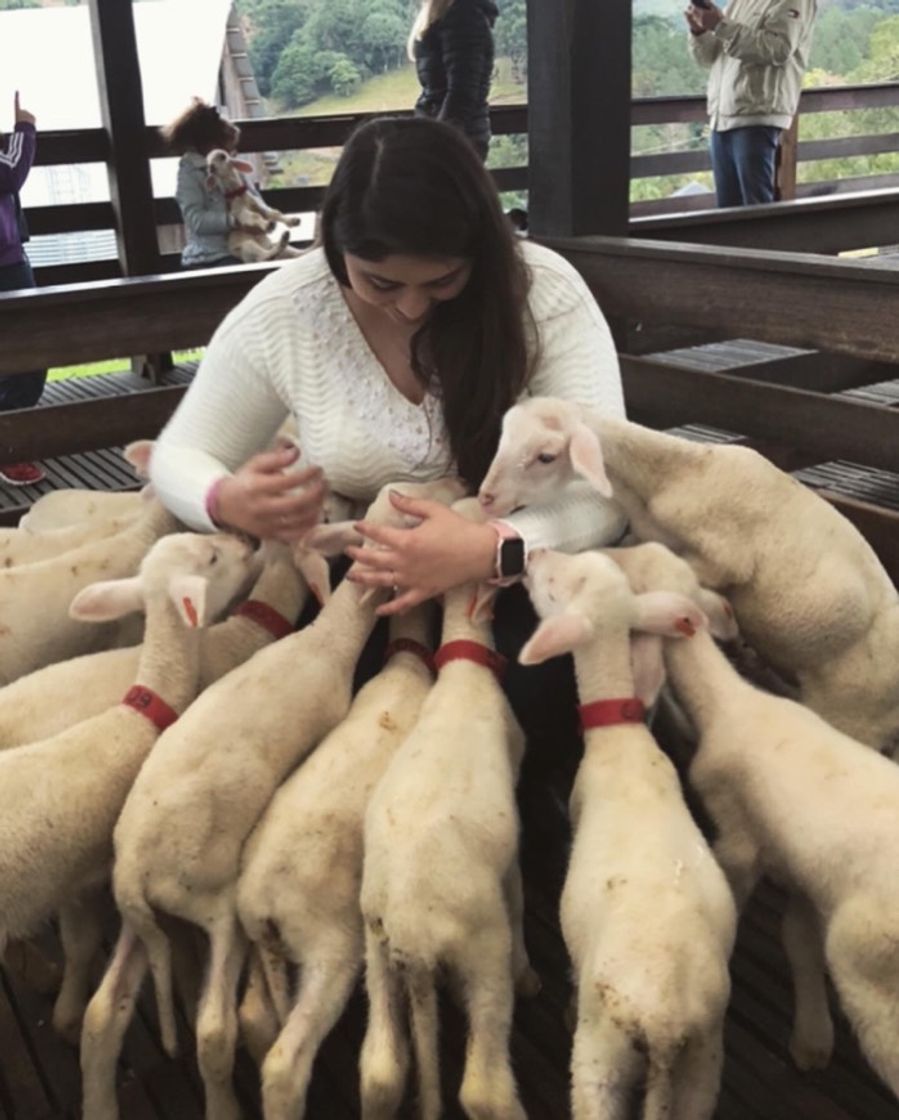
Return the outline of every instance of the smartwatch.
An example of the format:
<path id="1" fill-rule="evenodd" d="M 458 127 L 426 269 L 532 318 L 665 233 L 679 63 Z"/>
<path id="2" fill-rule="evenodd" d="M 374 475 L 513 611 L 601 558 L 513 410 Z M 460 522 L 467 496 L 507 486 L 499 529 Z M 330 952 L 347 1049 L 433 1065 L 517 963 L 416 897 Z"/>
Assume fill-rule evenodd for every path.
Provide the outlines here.
<path id="1" fill-rule="evenodd" d="M 495 576 L 490 582 L 500 586 L 506 586 L 518 581 L 526 572 L 527 552 L 525 542 L 511 526 L 501 521 L 490 521 L 490 525 L 498 535 L 495 570 Z"/>

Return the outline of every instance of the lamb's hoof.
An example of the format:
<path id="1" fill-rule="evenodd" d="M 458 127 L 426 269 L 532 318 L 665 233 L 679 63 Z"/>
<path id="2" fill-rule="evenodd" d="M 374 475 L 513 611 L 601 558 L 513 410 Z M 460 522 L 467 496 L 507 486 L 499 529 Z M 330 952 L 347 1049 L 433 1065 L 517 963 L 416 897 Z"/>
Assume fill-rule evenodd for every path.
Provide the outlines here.
<path id="1" fill-rule="evenodd" d="M 517 995 L 526 998 L 531 998 L 536 996 L 542 990 L 542 982 L 537 972 L 528 965 L 517 978 L 515 984 L 515 988 Z"/>
<path id="2" fill-rule="evenodd" d="M 833 1045 L 833 1036 L 829 1038 L 802 1040 L 795 1037 L 791 1039 L 789 1049 L 794 1063 L 799 1070 L 806 1072 L 826 1069 L 829 1065 L 831 1060 Z"/>

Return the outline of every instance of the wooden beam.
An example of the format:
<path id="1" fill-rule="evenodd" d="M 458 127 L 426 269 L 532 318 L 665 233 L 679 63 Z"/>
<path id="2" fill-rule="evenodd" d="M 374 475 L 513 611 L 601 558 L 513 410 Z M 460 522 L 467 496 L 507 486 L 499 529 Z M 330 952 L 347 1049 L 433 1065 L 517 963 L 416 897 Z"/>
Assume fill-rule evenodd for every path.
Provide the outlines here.
<path id="1" fill-rule="evenodd" d="M 621 365 L 628 415 L 637 422 L 661 429 L 684 423 L 700 423 L 738 432 L 751 438 L 792 447 L 815 456 L 820 461 L 843 459 L 891 471 L 899 471 L 899 412 L 887 407 L 754 381 L 731 375 L 676 367 L 645 359 L 621 356 Z"/>
<path id="2" fill-rule="evenodd" d="M 171 415 L 185 391 L 183 386 L 136 391 L 127 395 L 24 410 L 0 413 L 0 455 L 5 462 L 46 458 L 109 447 L 111 443 L 124 444 L 136 439 L 155 438 Z"/>
<path id="3" fill-rule="evenodd" d="M 529 92 L 530 229 L 538 233 L 575 234 L 597 232 L 622 234 L 627 231 L 630 145 L 630 68 L 631 0 L 528 0 Z"/>
<path id="4" fill-rule="evenodd" d="M 828 394 L 899 377 L 899 367 L 836 354 L 811 351 L 808 352 L 727 369 L 726 375 L 793 388 Z"/>
<path id="5" fill-rule="evenodd" d="M 867 246 L 899 243 L 899 190 L 881 190 L 796 199 L 789 204 L 775 203 L 761 206 L 702 211 L 688 214 L 634 216 L 629 225 L 630 236 L 709 245 L 722 245 L 794 252 L 835 253 Z"/>
<path id="6" fill-rule="evenodd" d="M 804 254 L 727 249 L 714 246 L 680 245 L 615 238 L 592 237 L 543 239 L 569 259 L 584 276 L 606 314 L 656 322 L 705 328 L 736 338 L 751 334 L 754 339 L 851 355 L 872 360 L 899 361 L 899 336 L 892 328 L 899 302 L 899 270 Z"/>
<path id="7" fill-rule="evenodd" d="M 144 142 L 145 123 L 141 80 L 132 4 L 116 0 L 88 0 L 97 79 L 103 124 L 109 138 L 108 167 L 111 200 L 116 217 L 116 229 L 122 270 L 127 276 L 154 273 L 159 265 L 155 224 L 147 217 L 152 214 L 153 196 L 149 159 Z"/>

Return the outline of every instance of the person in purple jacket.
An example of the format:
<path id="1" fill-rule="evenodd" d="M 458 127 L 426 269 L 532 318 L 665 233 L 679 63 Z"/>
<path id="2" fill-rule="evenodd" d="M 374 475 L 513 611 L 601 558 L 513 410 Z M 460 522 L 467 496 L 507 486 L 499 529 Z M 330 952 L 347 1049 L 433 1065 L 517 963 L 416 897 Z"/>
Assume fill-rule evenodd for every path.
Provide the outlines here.
<path id="1" fill-rule="evenodd" d="M 0 135 L 0 292 L 36 287 L 31 267 L 23 247 L 24 226 L 18 196 L 32 166 L 36 148 L 35 116 L 20 106 L 19 94 L 16 90 L 14 102 L 14 132 L 5 136 Z M 32 407 L 40 399 L 46 378 L 46 370 L 0 377 L 0 412 Z M 25 486 L 40 482 L 45 476 L 43 469 L 36 463 L 17 463 L 0 466 L 0 481 L 10 485 Z"/>

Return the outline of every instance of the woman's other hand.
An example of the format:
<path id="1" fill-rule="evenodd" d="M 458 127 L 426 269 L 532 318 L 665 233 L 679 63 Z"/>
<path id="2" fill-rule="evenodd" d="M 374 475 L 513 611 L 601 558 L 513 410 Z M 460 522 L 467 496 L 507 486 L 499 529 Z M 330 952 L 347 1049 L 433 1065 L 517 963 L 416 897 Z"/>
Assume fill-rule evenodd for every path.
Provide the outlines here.
<path id="1" fill-rule="evenodd" d="M 488 525 L 471 522 L 440 503 L 410 498 L 396 492 L 390 496 L 396 510 L 421 520 L 415 528 L 399 529 L 361 521 L 356 528 L 375 548 L 348 548 L 347 553 L 355 562 L 346 578 L 363 586 L 395 588 L 395 598 L 377 609 L 379 615 L 387 616 L 402 612 L 465 582 L 488 580 L 494 576 L 497 541 L 496 532 Z"/>
<path id="2" fill-rule="evenodd" d="M 315 467 L 301 470 L 287 470 L 298 459 L 299 451 L 294 445 L 260 453 L 252 457 L 232 475 L 224 479 L 216 492 L 215 513 L 216 520 L 227 527 L 240 530 L 262 539 L 275 539 L 287 543 L 295 542 L 319 522 L 327 489 L 321 470 Z"/>

